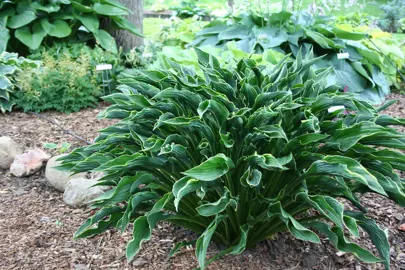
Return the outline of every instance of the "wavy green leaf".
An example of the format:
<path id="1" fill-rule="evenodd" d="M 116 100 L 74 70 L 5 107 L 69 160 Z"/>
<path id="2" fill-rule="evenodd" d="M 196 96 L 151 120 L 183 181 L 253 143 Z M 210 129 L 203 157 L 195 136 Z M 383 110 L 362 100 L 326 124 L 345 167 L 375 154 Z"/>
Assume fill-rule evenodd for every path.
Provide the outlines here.
<path id="1" fill-rule="evenodd" d="M 218 154 L 215 156 L 210 158 L 199 165 L 193 168 L 182 173 L 183 174 L 202 181 L 211 181 L 215 180 L 219 178 L 225 174 L 234 167 L 234 165 L 231 159 L 227 157 L 223 154 Z"/>

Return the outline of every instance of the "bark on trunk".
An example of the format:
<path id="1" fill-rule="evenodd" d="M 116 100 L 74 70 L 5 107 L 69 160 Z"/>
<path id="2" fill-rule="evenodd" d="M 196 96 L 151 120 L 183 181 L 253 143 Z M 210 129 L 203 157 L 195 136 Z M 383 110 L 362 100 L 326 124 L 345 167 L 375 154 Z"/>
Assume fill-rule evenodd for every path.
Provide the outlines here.
<path id="1" fill-rule="evenodd" d="M 140 46 L 144 44 L 143 38 L 135 35 L 125 30 L 116 30 L 111 33 L 116 40 L 117 45 L 125 50 L 129 50 L 135 47 Z M 143 0 L 119 0 L 120 3 L 124 5 L 132 12 L 127 19 L 134 24 L 135 24 L 140 32 L 143 33 Z"/>
<path id="2" fill-rule="evenodd" d="M 228 0 L 227 3 L 228 1 L 228 5 L 231 9 L 233 13 L 234 4 L 234 1 L 232 0 Z"/>

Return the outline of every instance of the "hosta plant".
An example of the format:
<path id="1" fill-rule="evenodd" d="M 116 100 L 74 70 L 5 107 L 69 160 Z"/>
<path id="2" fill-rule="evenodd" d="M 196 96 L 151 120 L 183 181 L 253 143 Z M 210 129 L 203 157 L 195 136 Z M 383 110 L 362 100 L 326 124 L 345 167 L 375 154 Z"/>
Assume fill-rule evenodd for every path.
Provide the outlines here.
<path id="1" fill-rule="evenodd" d="M 245 14 L 235 17 L 231 23 L 217 20 L 209 23 L 200 32 L 196 33 L 196 37 L 190 45 L 199 46 L 212 45 L 226 49 L 226 44 L 230 41 L 235 41 L 238 48 L 248 53 L 262 53 L 270 49 L 287 54 L 291 54 L 295 57 L 299 48 L 303 48 L 304 56 L 311 50 L 318 56 L 326 55 L 321 61 L 316 62 L 317 68 L 333 67 L 328 77 L 329 85 L 338 84 L 342 89 L 347 88 L 349 92 L 360 94 L 366 99 L 376 104 L 383 102 L 385 97 L 390 91 L 390 85 L 396 80 L 395 68 L 385 58 L 381 53 L 380 44 L 378 49 L 367 39 L 367 32 L 356 31 L 351 25 L 335 25 L 333 16 L 313 16 L 305 12 L 288 13 L 284 11 L 269 15 Z M 392 55 L 387 55 L 394 61 L 403 61 L 404 57 L 397 46 L 389 44 Z M 348 58 L 339 59 L 338 52 L 348 53 Z"/>
<path id="2" fill-rule="evenodd" d="M 115 0 L 9 0 L 5 0 L 0 2 L 0 52 L 9 49 L 9 51 L 21 51 L 22 44 L 31 49 L 38 49 L 43 42 L 51 43 L 56 40 L 67 39 L 71 40 L 77 38 L 87 39 L 87 35 L 96 40 L 100 46 L 109 51 L 117 53 L 117 47 L 114 38 L 106 31 L 100 27 L 100 21 L 109 19 L 115 28 L 127 30 L 136 35 L 141 35 L 136 26 L 125 18 L 131 11 Z"/>
<path id="3" fill-rule="evenodd" d="M 21 71 L 26 68 L 32 69 L 36 69 L 41 65 L 40 61 L 34 61 L 23 57 L 19 57 L 17 53 L 13 53 L 4 52 L 0 54 L 0 112 L 4 113 L 7 111 L 11 111 L 14 104 L 12 100 L 11 96 L 18 87 L 16 84 L 16 78 Z"/>
<path id="4" fill-rule="evenodd" d="M 339 250 L 352 253 L 365 262 L 382 262 L 388 270 L 390 263 L 389 245 L 386 232 L 367 216 L 365 207 L 360 203 L 359 194 L 370 192 L 387 197 L 401 205 L 405 205 L 404 183 L 394 170 L 405 170 L 405 155 L 392 149 L 405 149 L 405 136 L 390 125 L 405 125 L 405 120 L 378 114 L 385 106 L 376 109 L 368 103 L 354 98 L 351 94 L 339 91 L 337 87 L 325 87 L 328 69 L 314 71 L 310 68 L 319 58 L 303 59 L 298 52 L 296 61 L 285 59 L 272 69 L 263 68 L 250 59 L 243 59 L 233 68 L 221 68 L 217 59 L 197 49 L 204 76 L 197 76 L 193 69 L 173 63 L 175 72 L 160 70 L 135 70 L 122 74 L 120 88 L 122 92 L 105 97 L 112 105 L 100 115 L 105 118 L 121 119 L 118 123 L 101 131 L 94 144 L 74 151 L 64 159 L 60 168 L 77 173 L 88 171 L 102 172 L 106 175 L 100 180 L 99 185 L 110 186 L 110 190 L 95 200 L 93 207 L 100 209 L 77 230 L 75 238 L 93 236 L 113 227 L 123 232 L 131 223 L 134 238 L 127 245 L 127 259 L 132 260 L 145 241 L 149 240 L 157 223 L 164 220 L 184 227 L 197 233 L 195 252 L 200 269 L 224 254 L 238 254 L 279 232 L 288 232 L 298 239 L 315 243 L 320 243 L 320 236 L 325 237 Z M 359 228 L 367 232 L 378 251 L 378 256 L 354 243 L 349 237 L 359 237 Z M 216 255 L 206 261 L 207 249 L 212 240 L 225 248 Z M 355 210 L 349 212 L 342 202 L 348 202 Z M 175 246 L 174 251 L 181 247 L 181 243 Z"/>

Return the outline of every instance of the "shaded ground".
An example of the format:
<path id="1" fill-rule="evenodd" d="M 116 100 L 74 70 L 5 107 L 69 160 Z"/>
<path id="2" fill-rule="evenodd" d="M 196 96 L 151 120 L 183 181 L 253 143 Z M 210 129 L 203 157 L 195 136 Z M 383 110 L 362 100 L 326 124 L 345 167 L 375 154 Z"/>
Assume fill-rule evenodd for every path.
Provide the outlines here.
<path id="1" fill-rule="evenodd" d="M 125 258 L 125 245 L 130 239 L 129 230 L 122 235 L 114 230 L 94 238 L 75 241 L 71 240 L 73 233 L 91 213 L 91 209 L 71 209 L 63 203 L 61 194 L 49 186 L 43 177 L 43 171 L 27 178 L 17 178 L 0 169 L 0 269 L 186 269 L 191 269 L 197 266 L 193 248 L 185 249 L 173 258 L 168 258 L 168 254 L 174 242 L 195 239 L 195 235 L 180 228 L 163 223 L 155 231 L 151 241 L 145 243 L 137 259 L 129 265 Z M 353 256 L 339 253 L 325 241 L 320 245 L 309 244 L 292 238 L 287 234 L 279 234 L 273 239 L 258 245 L 255 249 L 249 250 L 237 256 L 227 256 L 211 264 L 208 269 L 383 269 L 381 264 L 374 265 L 360 264 Z M 84 144 L 71 136 L 63 133 L 59 128 L 36 116 L 22 113 L 0 115 L 0 136 L 6 135 L 11 137 L 25 148 L 42 147 L 43 143 L 56 143 L 69 142 L 76 147 Z M 405 233 L 398 230 L 398 226 L 405 222 L 405 211 L 384 198 L 372 195 L 362 197 L 365 205 L 369 207 L 371 216 L 383 227 L 389 230 L 391 249 L 392 269 L 405 269 Z M 44 115 L 56 120 L 65 128 L 73 131 L 87 140 L 92 140 L 96 135 L 98 130 L 111 124 L 109 120 L 99 120 L 94 117 L 105 106 L 101 105 L 96 109 L 90 109 L 68 115 L 52 112 L 44 113 Z M 392 107 L 388 113 L 405 117 L 405 97 L 398 95 L 393 95 L 401 101 Z M 209 248 L 208 256 L 215 254 L 217 247 L 213 245 Z M 367 240 L 360 240 L 364 246 L 372 246 Z M 57 154 L 54 150 L 45 150 L 50 153 Z"/>

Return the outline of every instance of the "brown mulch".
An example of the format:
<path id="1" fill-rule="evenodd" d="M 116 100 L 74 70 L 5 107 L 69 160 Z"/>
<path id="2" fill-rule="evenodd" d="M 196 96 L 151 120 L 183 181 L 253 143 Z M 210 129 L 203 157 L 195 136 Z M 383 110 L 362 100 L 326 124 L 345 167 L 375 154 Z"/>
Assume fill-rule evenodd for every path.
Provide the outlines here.
<path id="1" fill-rule="evenodd" d="M 114 230 L 90 239 L 72 240 L 73 233 L 92 212 L 90 209 L 71 209 L 62 202 L 62 194 L 50 187 L 45 180 L 43 171 L 26 178 L 13 177 L 9 172 L 0 170 L 0 269 L 174 269 L 191 269 L 197 266 L 193 248 L 186 248 L 172 258 L 167 257 L 175 242 L 196 239 L 195 235 L 181 228 L 163 223 L 155 230 L 151 240 L 144 244 L 141 251 L 134 261 L 128 264 L 125 258 L 125 245 L 131 238 L 129 230 L 122 234 Z M 371 265 L 358 262 L 353 255 L 339 253 L 325 240 L 319 245 L 299 241 L 286 233 L 277 235 L 272 239 L 236 256 L 227 256 L 211 264 L 207 269 L 383 269 L 381 264 Z M 11 137 L 27 150 L 36 147 L 42 148 L 44 143 L 57 143 L 70 142 L 74 148 L 85 144 L 67 134 L 62 133 L 61 129 L 36 116 L 18 112 L 4 115 L 0 115 L 0 136 L 6 135 Z M 391 269 L 405 269 L 405 232 L 398 231 L 398 226 L 405 222 L 405 210 L 385 198 L 370 194 L 361 198 L 365 205 L 369 207 L 369 216 L 373 217 L 384 228 L 388 229 L 391 246 Z M 113 121 L 96 119 L 97 113 L 107 106 L 101 105 L 95 109 L 89 109 L 67 115 L 55 112 L 42 113 L 48 117 L 54 119 L 67 130 L 71 130 L 88 141 L 94 139 L 98 130 L 111 125 Z M 400 99 L 399 103 L 390 108 L 388 113 L 405 117 L 405 97 L 393 94 L 391 98 Z M 208 252 L 208 256 L 214 255 L 218 249 L 213 243 Z M 359 242 L 365 246 L 373 247 L 369 241 L 362 238 Z M 49 153 L 56 154 L 56 150 L 45 150 Z"/>

